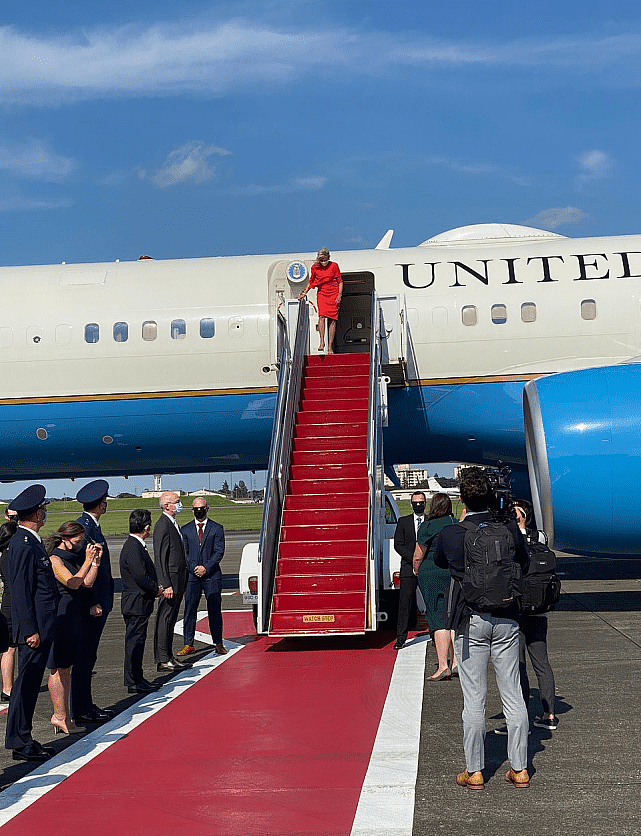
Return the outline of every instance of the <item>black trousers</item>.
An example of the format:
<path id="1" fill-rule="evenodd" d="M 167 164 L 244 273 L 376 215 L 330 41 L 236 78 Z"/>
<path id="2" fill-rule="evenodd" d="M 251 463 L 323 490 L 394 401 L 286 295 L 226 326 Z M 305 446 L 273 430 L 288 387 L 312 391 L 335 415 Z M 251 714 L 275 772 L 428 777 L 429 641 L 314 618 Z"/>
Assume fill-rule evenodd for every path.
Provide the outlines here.
<path id="1" fill-rule="evenodd" d="M 108 615 L 108 613 L 98 617 L 91 616 L 87 613 L 83 618 L 81 640 L 76 660 L 72 666 L 70 701 L 71 716 L 76 717 L 91 711 L 94 703 L 92 693 L 92 675 L 96 663 L 99 644 Z"/>
<path id="2" fill-rule="evenodd" d="M 530 688 L 525 655 L 527 650 L 538 681 L 540 698 L 544 712 L 555 714 L 555 682 L 547 651 L 547 634 L 548 620 L 545 616 L 521 615 L 519 619 L 520 659 L 520 682 L 526 706 L 528 706 L 530 693 Z"/>
<path id="3" fill-rule="evenodd" d="M 173 640 L 174 630 L 183 596 L 183 591 L 178 595 L 174 592 L 173 598 L 169 599 L 162 597 L 157 610 L 154 633 L 154 655 L 156 663 L 163 663 L 169 661 L 173 658 Z"/>
<path id="4" fill-rule="evenodd" d="M 222 636 L 223 624 L 221 608 L 221 596 L 220 581 L 209 578 L 195 578 L 190 576 L 185 593 L 184 628 L 184 639 L 185 645 L 193 645 L 194 641 L 198 606 L 203 592 L 206 599 L 210 633 L 213 644 L 222 643 Z"/>
<path id="5" fill-rule="evenodd" d="M 397 627 L 397 640 L 403 642 L 407 640 L 408 631 L 415 628 L 417 617 L 417 604 L 416 595 L 418 583 L 417 577 L 414 574 L 400 577 L 399 604 Z"/>
<path id="6" fill-rule="evenodd" d="M 6 748 L 11 749 L 19 748 L 29 744 L 32 740 L 32 722 L 37 700 L 51 647 L 52 640 L 41 642 L 38 648 L 32 649 L 22 641 L 18 645 L 18 673 L 12 689 L 7 718 L 5 741 Z"/>
<path id="7" fill-rule="evenodd" d="M 124 686 L 138 685 L 144 679 L 143 666 L 143 658 L 150 615 L 124 615 L 125 628 L 124 671 Z"/>

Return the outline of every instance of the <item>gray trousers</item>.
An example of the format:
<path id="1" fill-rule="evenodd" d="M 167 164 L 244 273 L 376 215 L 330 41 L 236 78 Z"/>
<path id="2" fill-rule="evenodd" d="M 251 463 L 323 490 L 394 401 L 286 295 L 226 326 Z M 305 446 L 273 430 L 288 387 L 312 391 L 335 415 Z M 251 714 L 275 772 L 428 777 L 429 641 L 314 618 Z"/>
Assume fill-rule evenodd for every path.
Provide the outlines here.
<path id="1" fill-rule="evenodd" d="M 527 768 L 528 716 L 520 685 L 519 670 L 519 628 L 517 622 L 510 619 L 494 617 L 487 613 L 473 612 L 470 618 L 467 632 L 456 632 L 455 648 L 459 666 L 459 676 L 464 699 L 463 720 L 463 741 L 467 770 L 471 773 L 484 769 L 485 760 L 484 746 L 486 729 L 486 704 L 488 661 L 492 661 L 508 730 L 507 752 L 509 761 L 515 772 Z"/>

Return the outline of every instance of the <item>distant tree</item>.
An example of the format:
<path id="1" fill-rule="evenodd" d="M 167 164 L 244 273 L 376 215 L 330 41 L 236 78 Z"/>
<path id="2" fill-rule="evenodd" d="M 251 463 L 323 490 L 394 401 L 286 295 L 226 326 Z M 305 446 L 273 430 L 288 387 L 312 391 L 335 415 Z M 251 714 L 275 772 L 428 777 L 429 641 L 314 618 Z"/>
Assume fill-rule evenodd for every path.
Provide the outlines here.
<path id="1" fill-rule="evenodd" d="M 230 491 L 229 486 L 227 481 L 225 480 L 220 491 L 221 493 L 225 495 L 229 495 Z"/>
<path id="2" fill-rule="evenodd" d="M 246 485 L 243 480 L 240 480 L 237 487 L 237 498 L 246 498 L 248 495 L 248 489 Z"/>
<path id="3" fill-rule="evenodd" d="M 117 496 L 118 499 L 123 499 L 136 498 L 136 495 L 132 493 L 124 492 L 123 493 L 119 493 Z"/>

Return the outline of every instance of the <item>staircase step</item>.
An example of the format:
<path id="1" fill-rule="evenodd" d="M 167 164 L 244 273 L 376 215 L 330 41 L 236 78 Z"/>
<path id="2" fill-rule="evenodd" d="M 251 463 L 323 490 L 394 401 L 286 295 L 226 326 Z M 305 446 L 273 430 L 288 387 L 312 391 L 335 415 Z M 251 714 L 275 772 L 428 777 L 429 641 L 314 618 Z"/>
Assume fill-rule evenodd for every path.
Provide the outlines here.
<path id="1" fill-rule="evenodd" d="M 355 492 L 369 492 L 369 478 L 359 478 L 357 479 L 330 479 L 324 480 L 320 479 L 314 480 L 300 479 L 290 480 L 287 493 L 293 495 L 348 493 L 352 490 Z"/>
<path id="2" fill-rule="evenodd" d="M 365 605 L 365 592 L 363 588 L 359 591 L 327 591 L 292 593 L 278 593 L 273 596 L 273 612 L 333 612 L 337 610 L 359 610 L 364 611 Z"/>
<path id="3" fill-rule="evenodd" d="M 307 424 L 295 425 L 293 435 L 294 439 L 301 438 L 333 438 L 349 436 L 363 438 L 367 439 L 367 421 L 351 422 L 352 421 L 341 424 L 337 423 L 325 424 L 321 425 L 317 424 Z"/>
<path id="4" fill-rule="evenodd" d="M 368 412 L 367 408 L 332 409 L 329 405 L 327 408 L 299 411 L 296 416 L 296 422 L 297 426 L 315 424 L 319 425 L 334 424 L 360 424 L 367 428 Z"/>
<path id="5" fill-rule="evenodd" d="M 357 354 L 343 353 L 345 354 L 325 355 L 308 355 L 305 359 L 305 365 L 306 369 L 322 368 L 338 368 L 348 366 L 352 368 L 364 367 L 369 370 L 370 360 L 369 353 Z"/>
<path id="6" fill-rule="evenodd" d="M 315 402 L 317 401 L 326 402 L 334 399 L 341 400 L 352 398 L 362 400 L 367 406 L 369 395 L 369 387 L 368 383 L 355 383 L 337 392 L 334 388 L 329 391 L 330 387 L 322 387 L 318 385 L 308 386 L 304 384 L 301 388 L 301 397 L 303 402 Z"/>
<path id="7" fill-rule="evenodd" d="M 366 573 L 357 573 L 317 574 L 291 574 L 276 576 L 276 589 L 279 594 L 291 592 L 312 592 L 329 591 L 333 592 L 344 591 L 361 591 L 365 589 L 366 583 Z"/>
<path id="8" fill-rule="evenodd" d="M 345 523 L 325 520 L 323 522 L 310 520 L 308 524 L 298 525 L 288 525 L 281 528 L 281 544 L 292 542 L 319 543 L 338 541 L 343 542 L 363 539 L 367 542 L 367 534 L 368 530 L 367 521 L 355 523 Z"/>
<path id="9" fill-rule="evenodd" d="M 272 613 L 269 635 L 279 636 L 304 635 L 313 635 L 359 633 L 365 633 L 365 617 L 364 608 L 355 610 L 338 610 L 330 612 L 319 611 L 306 613 L 298 612 L 276 612 Z"/>
<path id="10" fill-rule="evenodd" d="M 329 541 L 299 541 L 293 540 L 280 543 L 279 554 L 281 558 L 292 558 L 301 559 L 312 558 L 316 559 L 350 557 L 366 558 L 367 550 L 367 539 L 364 538 L 347 542 Z"/>
<path id="11" fill-rule="evenodd" d="M 340 464 L 324 465 L 320 466 L 316 464 L 294 464 L 290 466 L 290 479 L 295 480 L 304 480 L 311 481 L 345 479 L 351 479 L 368 478 L 367 464 L 363 463 L 356 463 L 342 465 Z"/>
<path id="12" fill-rule="evenodd" d="M 284 510 L 283 515 L 283 526 L 311 526 L 314 531 L 322 530 L 321 526 L 331 521 L 331 525 L 357 524 L 367 524 L 369 516 L 367 502 L 362 506 L 347 507 L 343 508 L 339 507 L 332 509 L 330 513 L 325 510 L 307 508 L 300 510 Z"/>
<path id="13" fill-rule="evenodd" d="M 325 511 L 349 507 L 360 508 L 368 508 L 369 496 L 367 491 L 359 492 L 311 494 L 288 494 L 285 499 L 284 507 L 286 512 L 291 511 Z"/>
<path id="14" fill-rule="evenodd" d="M 306 452 L 292 451 L 291 462 L 292 466 L 314 466 L 317 468 L 323 468 L 326 466 L 336 466 L 359 465 L 366 467 L 366 450 L 326 450 L 324 451 Z"/>
<path id="15" fill-rule="evenodd" d="M 318 551 L 307 556 L 281 556 L 278 560 L 278 569 L 279 577 L 306 575 L 316 578 L 323 576 L 333 576 L 339 574 L 363 574 L 366 570 L 367 561 L 364 549 L 361 555 L 336 556 L 332 557 Z"/>
<path id="16" fill-rule="evenodd" d="M 294 438 L 292 448 L 293 452 L 320 452 L 327 451 L 334 452 L 358 450 L 365 454 L 367 447 L 367 436 L 364 434 L 357 436 L 342 436 L 323 438 L 314 437 L 304 438 Z"/>
<path id="17" fill-rule="evenodd" d="M 297 413 L 299 415 L 311 412 L 323 412 L 327 410 L 334 412 L 339 411 L 343 412 L 355 409 L 368 410 L 368 398 L 352 396 L 349 392 L 345 392 L 328 394 L 327 398 L 316 398 L 302 397 Z"/>

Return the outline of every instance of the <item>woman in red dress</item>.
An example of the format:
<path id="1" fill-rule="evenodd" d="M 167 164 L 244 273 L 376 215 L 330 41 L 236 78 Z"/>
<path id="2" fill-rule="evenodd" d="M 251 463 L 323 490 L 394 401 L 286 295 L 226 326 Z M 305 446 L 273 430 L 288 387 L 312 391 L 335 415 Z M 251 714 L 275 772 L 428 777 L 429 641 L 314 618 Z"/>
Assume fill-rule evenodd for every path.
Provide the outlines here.
<path id="1" fill-rule="evenodd" d="M 326 248 L 322 248 L 318 251 L 316 262 L 312 265 L 310 278 L 306 289 L 300 294 L 299 299 L 304 299 L 310 289 L 317 288 L 317 300 L 319 319 L 318 327 L 320 338 L 319 351 L 324 351 L 325 345 L 325 321 L 328 320 L 328 354 L 334 354 L 333 348 L 343 289 L 343 283 L 338 264 L 330 260 L 330 251 Z"/>

